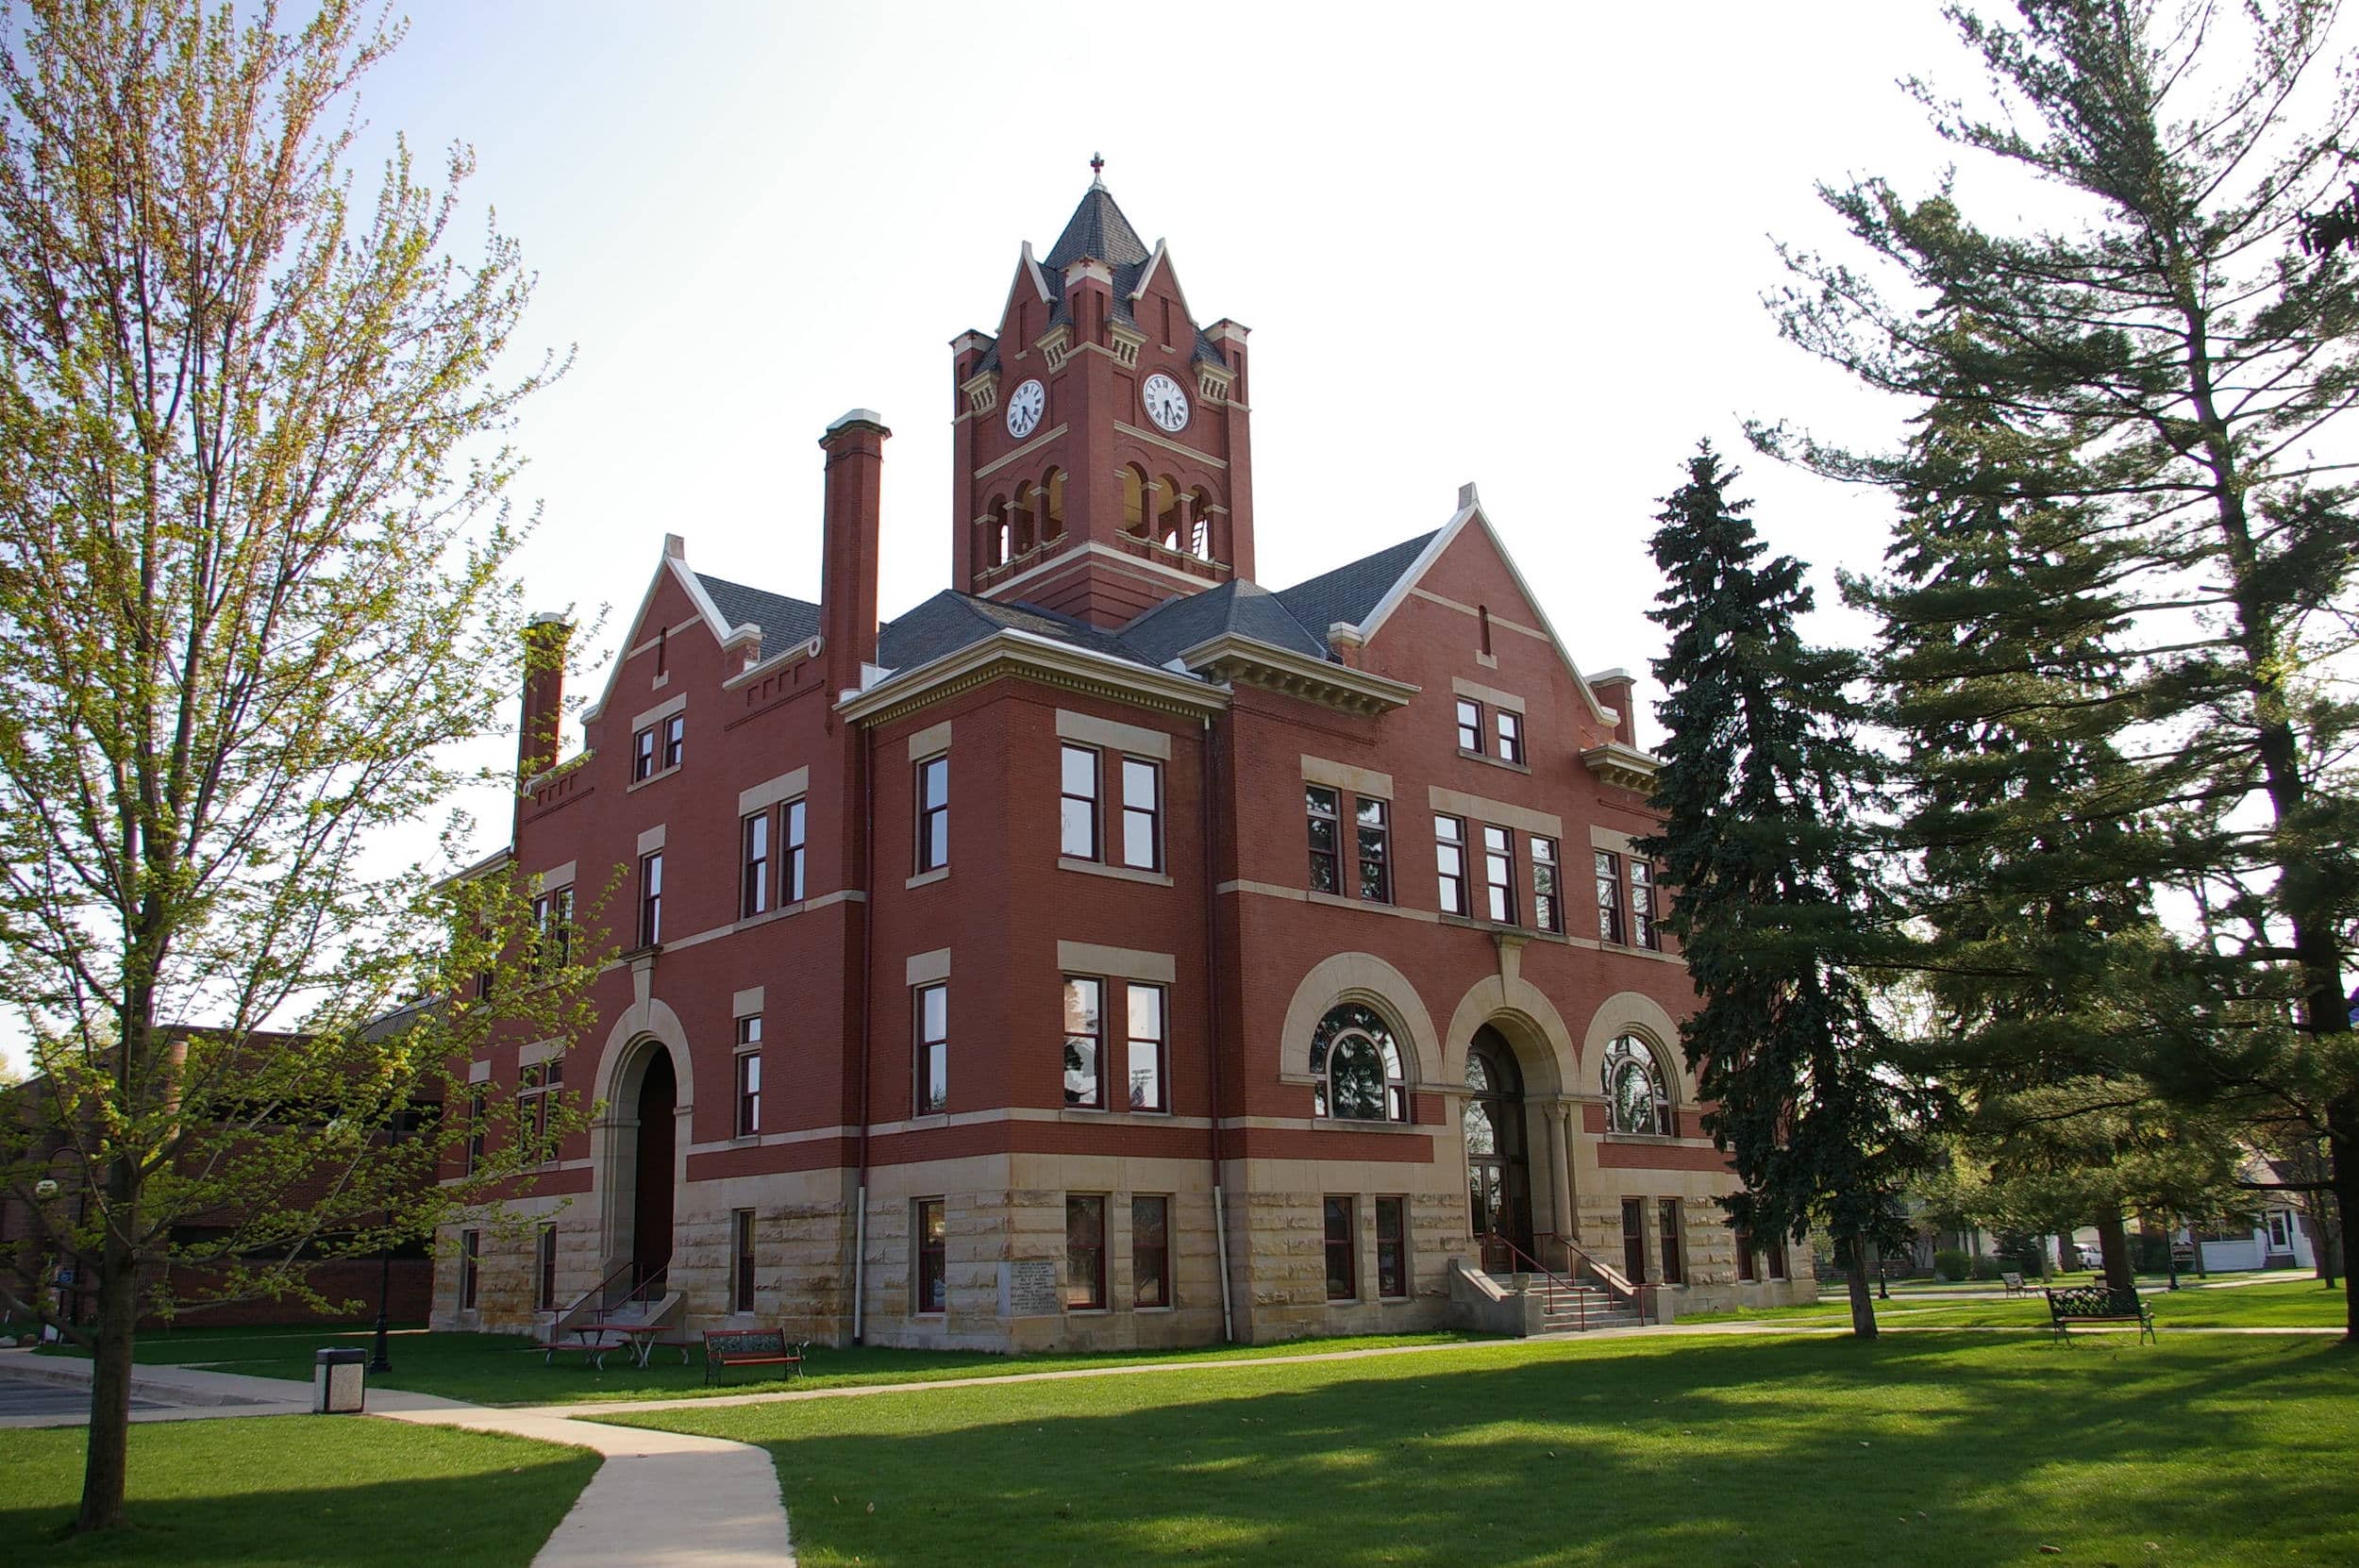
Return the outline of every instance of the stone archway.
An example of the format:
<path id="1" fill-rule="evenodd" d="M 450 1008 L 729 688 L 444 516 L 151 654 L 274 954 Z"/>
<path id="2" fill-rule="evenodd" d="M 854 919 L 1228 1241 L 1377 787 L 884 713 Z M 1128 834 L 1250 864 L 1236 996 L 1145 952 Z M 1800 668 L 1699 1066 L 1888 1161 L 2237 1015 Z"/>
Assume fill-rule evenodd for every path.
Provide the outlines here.
<path id="1" fill-rule="evenodd" d="M 636 1284 L 651 1270 L 669 1266 L 678 1194 L 683 1186 L 693 1103 L 693 1066 L 684 1031 L 671 1008 L 651 998 L 627 1009 L 611 1027 L 600 1058 L 595 1097 L 606 1109 L 592 1127 L 592 1160 L 600 1226 L 601 1280 L 629 1267 Z"/>
<path id="2" fill-rule="evenodd" d="M 1527 1266 L 1518 1257 L 1531 1258 L 1535 1243 L 1531 1197 L 1529 1118 L 1522 1074 L 1513 1045 L 1487 1023 L 1477 1030 L 1466 1053 L 1465 1092 L 1460 1109 L 1466 1165 L 1470 1232 L 1483 1250 L 1483 1266 L 1491 1272 L 1513 1272 Z"/>

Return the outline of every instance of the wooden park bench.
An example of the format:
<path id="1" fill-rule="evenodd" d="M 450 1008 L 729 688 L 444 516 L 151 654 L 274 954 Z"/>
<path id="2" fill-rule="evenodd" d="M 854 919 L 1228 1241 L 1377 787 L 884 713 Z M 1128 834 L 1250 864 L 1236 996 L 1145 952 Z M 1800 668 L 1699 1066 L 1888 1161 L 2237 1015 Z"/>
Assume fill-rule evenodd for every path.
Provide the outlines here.
<path id="1" fill-rule="evenodd" d="M 730 1367 L 774 1365 L 791 1368 L 786 1376 L 799 1376 L 809 1341 L 789 1342 L 780 1328 L 705 1330 L 703 1336 L 706 1359 L 706 1384 L 723 1381 L 722 1374 Z"/>
<path id="2" fill-rule="evenodd" d="M 2094 1285 L 2044 1292 L 2051 1315 L 2051 1327 L 2060 1341 L 2068 1338 L 2068 1327 L 2075 1323 L 2135 1322 L 2139 1326 L 2141 1342 L 2156 1339 L 2152 1309 L 2134 1292 L 2118 1296 L 2103 1285 Z"/>
<path id="3" fill-rule="evenodd" d="M 2002 1272 L 1999 1276 L 2005 1295 L 2009 1297 L 2028 1296 L 2029 1293 L 2024 1275 L 2015 1272 Z"/>

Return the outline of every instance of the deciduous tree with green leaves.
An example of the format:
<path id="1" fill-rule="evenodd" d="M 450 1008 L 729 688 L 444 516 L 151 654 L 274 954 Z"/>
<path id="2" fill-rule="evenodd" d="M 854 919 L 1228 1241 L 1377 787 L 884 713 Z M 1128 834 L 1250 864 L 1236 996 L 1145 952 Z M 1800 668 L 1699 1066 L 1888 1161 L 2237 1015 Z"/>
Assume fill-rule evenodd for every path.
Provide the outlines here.
<path id="1" fill-rule="evenodd" d="M 490 1135 L 473 1174 L 438 1186 L 435 1163 L 476 1128 L 448 1114 L 395 1144 L 387 1134 L 412 1110 L 466 1103 L 444 1071 L 503 1027 L 560 1039 L 577 1027 L 585 942 L 562 963 L 527 959 L 522 891 L 494 876 L 442 885 L 383 841 L 476 776 L 452 749 L 499 729 L 522 631 L 506 567 L 519 540 L 500 504 L 518 461 L 498 439 L 515 407 L 558 367 L 504 374 L 500 362 L 531 289 L 512 242 L 487 230 L 464 261 L 450 247 L 466 154 L 453 152 L 443 194 L 423 188 L 398 147 L 370 200 L 343 174 L 353 82 L 398 42 L 331 0 L 286 30 L 268 1 L 206 8 L 192 0 L 27 0 L 0 46 L 0 996 L 30 1039 L 31 1076 L 0 1115 L 0 1179 L 39 1226 L 34 1278 L 7 1285 L 8 1310 L 53 1310 L 44 1284 L 65 1268 L 96 1298 L 95 1322 L 66 1326 L 96 1358 L 80 1529 L 120 1520 L 136 1319 L 181 1295 L 306 1294 L 300 1263 L 410 1236 L 539 1156 L 527 1137 Z M 481 1114 L 522 1134 L 522 1113 L 495 1100 Z"/>
<path id="2" fill-rule="evenodd" d="M 1700 1005 L 1682 1026 L 1682 1046 L 1709 1110 L 1704 1124 L 1745 1184 L 1727 1205 L 1739 1229 L 1802 1238 L 1818 1223 L 1833 1237 L 1849 1283 L 1855 1333 L 1876 1334 L 1866 1250 L 1904 1239 L 1899 1195 L 1931 1154 L 1923 1125 L 1932 1097 L 1888 1067 L 1889 1048 L 1857 964 L 1890 942 L 1874 855 L 1876 759 L 1858 743 L 1851 684 L 1861 673 L 1857 656 L 1806 644 L 1796 624 L 1813 606 L 1803 564 L 1790 556 L 1771 557 L 1747 514 L 1751 503 L 1726 494 L 1735 475 L 1706 443 L 1687 463 L 1687 482 L 1666 498 L 1649 546 L 1665 581 L 1651 617 L 1669 631 L 1668 652 L 1653 667 L 1666 692 L 1658 715 L 1665 732 L 1654 799 L 1665 825 L 1640 847 L 1660 859 L 1673 896 L 1663 925 L 1679 939 Z"/>
<path id="3" fill-rule="evenodd" d="M 1787 251 L 1797 280 L 1771 302 L 1787 338 L 1925 414 L 2007 434 L 2009 460 L 1951 463 L 1925 442 L 1880 452 L 1761 430 L 1756 439 L 1823 472 L 1999 518 L 1972 549 L 2015 548 L 2021 572 L 1987 571 L 1978 592 L 2037 600 L 2054 626 L 2069 593 L 2099 612 L 2108 668 L 2100 678 L 2008 681 L 2016 648 L 1957 646 L 1952 677 L 1997 692 L 2012 733 L 2069 735 L 2083 760 L 2111 751 L 2109 780 L 2059 778 L 2054 809 L 2081 813 L 2111 792 L 2127 830 L 2109 838 L 2083 820 L 2054 884 L 2169 891 L 2160 943 L 2143 981 L 2111 961 L 2091 1000 L 2113 1009 L 2145 1081 L 2177 1102 L 2324 1129 L 2346 1227 L 2359 1197 L 2359 1059 L 2345 1004 L 2359 913 L 2359 792 L 2351 771 L 2359 542 L 2348 417 L 2359 393 L 2359 273 L 2340 246 L 2303 253 L 2302 214 L 2333 196 L 2359 112 L 2359 74 L 2332 68 L 2330 0 L 2260 0 L 2242 8 L 2156 0 L 2019 0 L 2005 22 L 1951 8 L 1962 41 L 1986 72 L 1995 109 L 1970 108 L 1912 82 L 1941 135 L 1977 159 L 1976 176 L 2034 181 L 2053 219 L 2035 225 L 2006 192 L 1983 199 L 2005 217 L 1978 223 L 1956 179 L 1916 200 L 1871 177 L 1822 192 L 1873 266 Z M 2033 746 L 1983 758 L 1992 790 L 2033 791 L 2062 752 Z M 2119 949 L 2074 938 L 2048 952 L 2092 959 Z M 2020 805 L 1999 814 L 2018 834 L 2033 814 Z M 2071 1046 L 2052 1076 L 2077 1076 Z"/>

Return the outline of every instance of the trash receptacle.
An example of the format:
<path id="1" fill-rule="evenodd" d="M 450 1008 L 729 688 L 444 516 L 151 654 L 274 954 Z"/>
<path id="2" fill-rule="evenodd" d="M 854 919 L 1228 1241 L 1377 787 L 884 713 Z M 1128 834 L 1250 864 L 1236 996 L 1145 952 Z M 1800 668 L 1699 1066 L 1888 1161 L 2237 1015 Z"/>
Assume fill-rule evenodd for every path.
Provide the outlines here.
<path id="1" fill-rule="evenodd" d="M 363 1413 L 366 1352 L 356 1348 L 322 1348 L 315 1353 L 313 1413 Z"/>

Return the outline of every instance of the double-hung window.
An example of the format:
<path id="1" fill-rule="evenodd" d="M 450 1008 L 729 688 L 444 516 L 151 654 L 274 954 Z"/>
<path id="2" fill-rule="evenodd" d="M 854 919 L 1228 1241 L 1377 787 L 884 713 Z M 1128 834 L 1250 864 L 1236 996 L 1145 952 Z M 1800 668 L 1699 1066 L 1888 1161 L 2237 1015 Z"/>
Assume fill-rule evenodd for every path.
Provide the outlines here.
<path id="1" fill-rule="evenodd" d="M 1486 910 L 1489 920 L 1502 924 L 1514 924 L 1515 908 L 1512 829 L 1486 825 L 1482 829 L 1484 852 L 1484 877 L 1486 892 Z"/>
<path id="2" fill-rule="evenodd" d="M 1340 893 L 1340 799 L 1336 790 L 1307 784 L 1305 793 L 1309 839 L 1309 887 L 1313 892 Z"/>
<path id="3" fill-rule="evenodd" d="M 806 895 L 805 873 L 807 834 L 806 801 L 799 797 L 786 803 L 781 809 L 783 827 L 783 858 L 779 886 L 779 901 L 783 904 L 801 903 Z"/>
<path id="4" fill-rule="evenodd" d="M 1453 816 L 1438 815 L 1434 818 L 1437 859 L 1439 907 L 1444 913 L 1463 915 L 1469 913 L 1464 820 Z"/>
<path id="5" fill-rule="evenodd" d="M 1067 1281 L 1065 1304 L 1068 1309 L 1103 1309 L 1107 1304 L 1105 1249 L 1106 1196 L 1097 1195 L 1068 1196 L 1066 1203 L 1067 1226 Z"/>
<path id="6" fill-rule="evenodd" d="M 741 828 L 742 852 L 741 915 L 748 918 L 764 912 L 770 908 L 772 849 L 771 842 L 772 814 L 765 810 L 743 818 Z"/>
<path id="7" fill-rule="evenodd" d="M 1496 713 L 1497 755 L 1501 761 L 1520 765 L 1525 761 L 1521 714 L 1501 707 Z"/>
<path id="8" fill-rule="evenodd" d="M 1165 1196 L 1135 1196 L 1132 1200 L 1131 1245 L 1134 1308 L 1164 1309 L 1171 1305 L 1169 1220 L 1169 1198 Z"/>
<path id="9" fill-rule="evenodd" d="M 1355 799 L 1359 897 L 1367 901 L 1391 902 L 1392 892 L 1388 805 L 1381 800 L 1360 796 Z"/>
<path id="10" fill-rule="evenodd" d="M 1061 748 L 1061 854 L 1072 859 L 1096 859 L 1098 855 L 1099 790 L 1098 776 L 1099 754 L 1094 748 L 1068 744 Z"/>
<path id="11" fill-rule="evenodd" d="M 487 1150 L 486 1091 L 477 1088 L 470 1091 L 468 1109 L 468 1135 L 465 1149 L 465 1174 L 472 1176 L 484 1165 Z"/>
<path id="12" fill-rule="evenodd" d="M 1675 1197 L 1659 1199 L 1659 1241 L 1662 1276 L 1664 1284 L 1681 1284 L 1684 1282 L 1683 1234 L 1681 1201 Z"/>
<path id="13" fill-rule="evenodd" d="M 544 1222 L 538 1227 L 536 1238 L 536 1307 L 542 1310 L 553 1310 L 557 1307 L 556 1289 L 558 1248 L 558 1234 L 555 1223 Z"/>
<path id="14" fill-rule="evenodd" d="M 1456 740 L 1459 751 L 1480 754 L 1484 750 L 1481 703 L 1470 699 L 1459 698 L 1455 706 Z"/>
<path id="15" fill-rule="evenodd" d="M 1068 1108 L 1101 1109 L 1105 1106 L 1102 1078 L 1103 1053 L 1103 982 L 1095 978 L 1067 976 L 1063 982 L 1063 1102 Z"/>
<path id="16" fill-rule="evenodd" d="M 1121 763 L 1122 794 L 1120 849 L 1121 862 L 1125 867 L 1151 871 L 1161 868 L 1162 842 L 1162 770 L 1154 761 L 1125 756 Z"/>
<path id="17" fill-rule="evenodd" d="M 1531 862 L 1533 925 L 1541 930 L 1557 933 L 1563 932 L 1563 916 L 1556 840 L 1539 835 L 1529 835 L 1528 840 Z"/>
<path id="18" fill-rule="evenodd" d="M 924 1315 L 946 1311 L 946 1199 L 937 1197 L 916 1201 L 913 1229 L 915 1236 L 915 1311 Z"/>
<path id="19" fill-rule="evenodd" d="M 919 1114 L 946 1111 L 947 1026 L 946 1021 L 946 985 L 938 983 L 918 988 L 912 995 L 916 1040 L 915 1100 Z"/>
<path id="20" fill-rule="evenodd" d="M 1598 941 L 1609 943 L 1620 943 L 1625 940 L 1618 858 L 1609 851 L 1594 851 Z"/>
<path id="21" fill-rule="evenodd" d="M 641 857 L 640 865 L 639 947 L 657 946 L 661 942 L 663 886 L 663 855 L 660 851 Z"/>
<path id="22" fill-rule="evenodd" d="M 1324 1241 L 1327 1298 L 1332 1302 L 1357 1299 L 1355 1202 L 1349 1197 L 1327 1196 L 1323 1202 Z"/>
<path id="23" fill-rule="evenodd" d="M 948 760 L 945 754 L 920 761 L 916 767 L 916 795 L 917 816 L 916 869 L 920 874 L 946 867 L 948 851 Z"/>
<path id="24" fill-rule="evenodd" d="M 1403 1299 L 1410 1294 L 1405 1197 L 1388 1196 L 1375 1199 L 1378 1293 L 1381 1299 Z"/>
<path id="25" fill-rule="evenodd" d="M 633 739 L 631 776 L 634 782 L 644 780 L 654 776 L 657 770 L 657 731 L 653 726 L 637 732 Z"/>
<path id="26" fill-rule="evenodd" d="M 565 966 L 570 960 L 570 944 L 574 905 L 574 890 L 569 886 L 546 892 L 536 897 L 533 904 L 534 947 L 535 967 L 543 972 Z"/>
<path id="27" fill-rule="evenodd" d="M 1127 1105 L 1133 1111 L 1167 1111 L 1166 993 L 1161 986 L 1133 981 L 1126 983 L 1128 1066 Z"/>
<path id="28" fill-rule="evenodd" d="M 1628 862 L 1630 930 L 1633 944 L 1650 949 L 1659 948 L 1660 941 L 1655 919 L 1655 898 L 1651 863 L 1633 856 Z"/>
<path id="29" fill-rule="evenodd" d="M 661 764 L 662 771 L 668 771 L 679 767 L 684 759 L 684 714 L 675 714 L 664 721 L 661 729 Z"/>
<path id="30" fill-rule="evenodd" d="M 739 1313 L 750 1313 L 755 1309 L 756 1236 L 756 1210 L 748 1208 L 732 1210 L 732 1256 L 731 1277 L 732 1311 Z"/>
<path id="31" fill-rule="evenodd" d="M 529 1162 L 539 1162 L 556 1158 L 556 1150 L 549 1144 L 549 1131 L 555 1097 L 561 1091 L 563 1064 L 559 1057 L 524 1067 L 520 1076 L 519 1098 L 523 1102 L 521 1120 L 529 1143 Z"/>
<path id="32" fill-rule="evenodd" d="M 760 1013 L 737 1019 L 737 1053 L 735 1059 L 735 1136 L 742 1137 L 757 1136 L 761 1130 L 763 1019 Z"/>
<path id="33" fill-rule="evenodd" d="M 462 1310 L 476 1310 L 478 1298 L 480 1244 L 481 1231 L 470 1227 L 460 1232 L 460 1306 Z"/>

